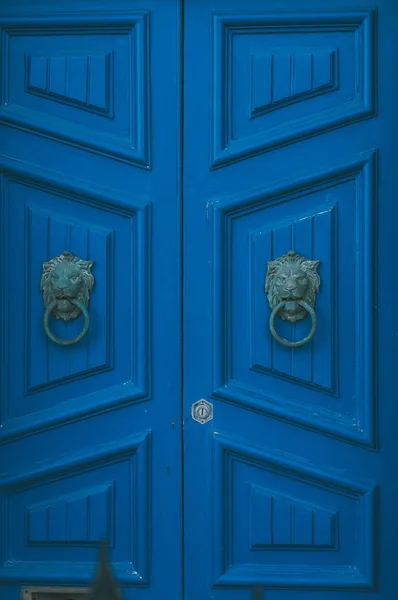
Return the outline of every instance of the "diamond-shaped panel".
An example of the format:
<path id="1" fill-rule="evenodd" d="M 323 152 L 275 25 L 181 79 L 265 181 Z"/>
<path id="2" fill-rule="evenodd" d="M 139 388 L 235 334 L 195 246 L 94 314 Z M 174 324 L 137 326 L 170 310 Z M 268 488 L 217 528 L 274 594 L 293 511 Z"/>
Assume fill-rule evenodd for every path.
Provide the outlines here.
<path id="1" fill-rule="evenodd" d="M 373 446 L 376 440 L 374 380 L 375 375 L 373 298 L 374 286 L 372 266 L 374 262 L 374 186 L 375 156 L 371 153 L 350 164 L 337 165 L 322 173 L 312 174 L 293 181 L 289 184 L 283 183 L 254 196 L 219 200 L 210 206 L 213 223 L 213 327 L 215 333 L 213 351 L 213 395 L 217 398 L 356 443 Z M 264 287 L 267 262 L 285 254 L 289 249 L 320 262 L 319 271 L 321 283 L 315 306 L 318 322 L 318 328 L 312 341 L 302 347 L 293 349 L 282 346 L 272 336 L 269 327 L 270 310 Z M 311 324 L 308 318 L 293 325 L 277 317 L 276 326 L 281 337 L 297 341 L 307 336 Z"/>
<path id="2" fill-rule="evenodd" d="M 216 168 L 362 119 L 375 114 L 375 97 L 373 55 L 374 33 L 374 15 L 372 11 L 357 11 L 334 13 L 305 11 L 301 13 L 248 13 L 215 15 L 214 20 L 214 92 L 212 146 L 212 167 Z"/>
<path id="3" fill-rule="evenodd" d="M 26 165 L 22 168 L 4 160 L 0 166 L 5 183 L 0 201 L 3 215 L 1 235 L 5 241 L 7 261 L 3 266 L 3 280 L 2 365 L 13 365 L 12 377 L 5 367 L 1 384 L 2 404 L 1 409 L 2 425 L 0 435 L 3 439 L 100 410 L 105 407 L 125 404 L 148 396 L 148 323 L 149 205 L 139 199 L 126 202 L 104 189 L 96 189 L 82 181 L 63 180 Z M 90 298 L 90 328 L 86 337 L 70 349 L 55 344 L 48 339 L 43 328 L 44 303 L 40 288 L 42 264 L 64 251 L 68 251 L 94 262 L 95 286 Z M 59 337 L 70 340 L 80 331 L 82 318 L 68 323 L 51 320 L 52 331 Z M 23 295 L 14 295 L 12 290 L 21 289 L 21 276 L 24 280 Z M 116 347 L 124 347 L 124 352 L 115 360 Z M 27 351 L 21 354 L 20 349 L 25 347 Z M 12 304 L 6 300 L 13 296 Z M 126 255 L 125 248 L 132 248 Z"/>
<path id="4" fill-rule="evenodd" d="M 372 589 L 374 584 L 374 505 L 376 488 L 372 483 L 353 480 L 346 474 L 338 473 L 289 455 L 258 448 L 218 433 L 213 437 L 213 479 L 214 501 L 212 526 L 214 534 L 213 562 L 214 586 L 239 586 L 260 585 L 272 588 L 287 588 L 293 590 L 301 587 L 327 590 Z"/>
<path id="5" fill-rule="evenodd" d="M 97 11 L 83 14 L 70 12 L 59 15 L 48 15 L 42 20 L 36 16 L 21 16 L 0 20 L 0 31 L 4 51 L 2 55 L 2 83 L 0 91 L 0 122 L 106 156 L 124 162 L 148 169 L 150 164 L 149 79 L 149 63 L 147 49 L 148 27 L 148 13 L 144 11 Z"/>
<path id="6" fill-rule="evenodd" d="M 82 452 L 34 466 L 32 470 L 22 474 L 11 475 L 2 479 L 0 487 L 1 515 L 1 528 L 5 540 L 3 563 L 0 567 L 0 582 L 27 580 L 33 583 L 53 582 L 53 573 L 57 572 L 57 584 L 80 583 L 91 583 L 97 560 L 98 541 L 106 540 L 112 548 L 113 568 L 118 581 L 126 585 L 142 585 L 148 582 L 150 516 L 151 512 L 150 479 L 150 433 L 145 432 L 98 447 L 89 447 Z M 126 528 L 131 534 L 125 535 Z"/>

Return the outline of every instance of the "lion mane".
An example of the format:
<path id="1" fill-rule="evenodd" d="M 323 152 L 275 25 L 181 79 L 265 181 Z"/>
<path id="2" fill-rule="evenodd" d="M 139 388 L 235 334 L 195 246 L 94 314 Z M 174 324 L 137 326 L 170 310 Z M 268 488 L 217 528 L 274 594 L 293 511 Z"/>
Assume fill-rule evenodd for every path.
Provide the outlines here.
<path id="1" fill-rule="evenodd" d="M 44 303 L 46 307 L 51 303 L 56 301 L 51 275 L 55 267 L 61 263 L 73 266 L 78 272 L 83 281 L 79 291 L 75 299 L 86 307 L 88 306 L 90 294 L 94 285 L 94 277 L 90 271 L 95 261 L 89 261 L 78 258 L 69 252 L 65 251 L 58 256 L 43 264 L 43 271 L 40 283 L 40 288 L 43 294 Z M 75 314 L 71 313 L 70 318 L 74 318 Z M 76 313 L 80 313 L 79 308 Z"/>
<path id="2" fill-rule="evenodd" d="M 304 297 L 302 299 L 312 306 L 314 306 L 317 292 L 319 294 L 320 284 L 320 277 L 316 271 L 321 261 L 316 261 L 308 259 L 300 255 L 293 251 L 289 251 L 288 253 L 274 260 L 267 263 L 267 272 L 265 284 L 265 291 L 268 297 L 271 309 L 273 309 L 281 302 L 280 287 L 280 282 L 278 282 L 278 274 L 283 267 L 289 267 L 294 266 L 305 275 L 308 281 Z"/>

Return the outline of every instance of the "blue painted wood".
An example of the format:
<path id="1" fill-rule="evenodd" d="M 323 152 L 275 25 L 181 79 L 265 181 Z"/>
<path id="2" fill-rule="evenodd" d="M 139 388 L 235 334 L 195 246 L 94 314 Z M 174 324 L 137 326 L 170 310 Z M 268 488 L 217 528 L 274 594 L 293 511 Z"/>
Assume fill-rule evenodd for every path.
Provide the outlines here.
<path id="1" fill-rule="evenodd" d="M 185 351 L 184 380 L 185 598 L 211 598 L 215 600 L 283 600 L 392 598 L 396 595 L 396 576 L 397 484 L 394 472 L 398 451 L 394 426 L 398 416 L 394 362 L 398 354 L 393 251 L 398 210 L 395 198 L 398 83 L 391 80 L 391 70 L 398 67 L 397 48 L 390 41 L 398 24 L 398 8 L 387 0 L 324 3 L 317 1 L 214 0 L 208 3 L 189 0 L 185 3 L 184 106 L 184 319 Z M 291 250 L 320 261 L 321 289 L 316 301 L 318 329 L 312 342 L 299 349 L 284 348 L 272 338 L 268 326 L 270 311 L 264 289 L 267 262 Z M 190 419 L 191 404 L 201 398 L 213 403 L 214 419 L 204 426 Z M 309 333 L 308 318 L 294 326 L 278 319 L 278 333 L 295 341 Z"/>
<path id="2" fill-rule="evenodd" d="M 0 400 L 0 597 L 5 600 L 19 600 L 21 586 L 89 586 L 95 577 L 98 542 L 108 539 L 113 572 L 126 600 L 205 600 L 302 600 L 395 598 L 397 462 L 395 369 L 397 342 L 394 225 L 398 217 L 395 189 L 398 90 L 397 9 L 390 0 L 336 0 L 326 7 L 320 0 L 244 0 L 147 0 L 143 2 L 96 0 L 22 0 L 17 4 L 0 0 L 1 65 L 0 94 Z M 291 250 L 320 261 L 321 290 L 316 302 L 318 329 L 312 342 L 300 349 L 283 348 L 268 330 L 269 308 L 264 289 L 267 262 Z M 91 331 L 78 345 L 63 349 L 49 342 L 42 329 L 43 303 L 40 291 L 41 263 L 66 250 L 95 262 L 95 286 L 90 302 Z M 203 426 L 191 418 L 191 405 L 203 398 L 214 404 L 214 419 Z M 308 319 L 295 325 L 278 321 L 278 332 L 297 341 L 309 333 Z M 55 335 L 73 338 L 82 327 L 80 321 L 53 324 Z"/>
<path id="3" fill-rule="evenodd" d="M 0 599 L 19 600 L 21 586 L 89 586 L 93 582 L 97 566 L 98 542 L 108 539 L 112 570 L 125 598 L 156 600 L 167 587 L 172 598 L 182 598 L 181 413 L 181 366 L 180 119 L 180 0 L 113 1 L 73 0 L 67 2 L 26 0 L 16 4 L 0 0 L 1 63 L 0 106 L 1 298 L 0 327 L 1 336 L 0 519 Z M 90 331 L 80 343 L 65 349 L 48 341 L 42 327 L 44 308 L 40 287 L 42 263 L 65 250 L 95 262 L 95 286 L 89 303 Z M 55 335 L 72 338 L 81 328 L 81 318 L 71 323 L 50 322 Z"/>

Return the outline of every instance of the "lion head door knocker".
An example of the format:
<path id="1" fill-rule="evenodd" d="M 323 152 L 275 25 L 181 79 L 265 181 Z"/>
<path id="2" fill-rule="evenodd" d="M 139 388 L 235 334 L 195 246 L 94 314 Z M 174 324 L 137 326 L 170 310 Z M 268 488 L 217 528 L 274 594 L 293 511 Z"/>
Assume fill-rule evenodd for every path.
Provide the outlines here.
<path id="1" fill-rule="evenodd" d="M 40 285 L 46 310 L 44 315 L 43 322 L 45 333 L 55 343 L 66 346 L 77 343 L 87 334 L 90 324 L 88 309 L 90 294 L 94 285 L 94 278 L 91 272 L 94 262 L 81 259 L 68 252 L 64 252 L 47 262 L 43 263 L 43 270 Z M 82 331 L 74 338 L 70 340 L 60 339 L 53 334 L 49 327 L 49 318 L 51 314 L 57 319 L 68 321 L 76 319 L 81 313 L 85 319 Z"/>
<path id="2" fill-rule="evenodd" d="M 317 294 L 320 288 L 320 278 L 317 271 L 320 261 L 310 260 L 290 250 L 287 254 L 267 263 L 267 272 L 265 284 L 265 289 L 271 310 L 269 324 L 271 333 L 278 342 L 286 347 L 295 348 L 302 346 L 312 339 L 317 329 L 317 318 L 314 308 Z M 296 342 L 289 341 L 279 336 L 275 328 L 275 318 L 277 314 L 281 319 L 293 323 L 302 320 L 309 314 L 312 321 L 311 331 L 305 338 Z"/>

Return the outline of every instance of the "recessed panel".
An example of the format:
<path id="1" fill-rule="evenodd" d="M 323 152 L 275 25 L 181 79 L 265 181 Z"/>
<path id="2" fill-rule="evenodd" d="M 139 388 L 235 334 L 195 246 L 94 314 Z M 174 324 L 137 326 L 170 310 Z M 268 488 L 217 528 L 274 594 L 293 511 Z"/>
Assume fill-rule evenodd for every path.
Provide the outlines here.
<path id="1" fill-rule="evenodd" d="M 69 54 L 59 55 L 40 55 L 27 53 L 26 80 L 25 88 L 26 92 L 39 96 L 45 99 L 58 101 L 62 104 L 87 110 L 113 118 L 113 88 L 114 84 L 113 71 L 113 53 L 99 52 L 95 54 L 88 53 L 80 55 Z"/>
<path id="2" fill-rule="evenodd" d="M 275 110 L 337 90 L 338 86 L 338 55 L 337 50 L 325 49 L 319 48 L 315 49 L 293 48 L 284 52 L 278 51 L 266 53 L 255 53 L 251 55 L 250 98 L 250 118 L 255 118 Z"/>
<path id="3" fill-rule="evenodd" d="M 270 189 L 253 197 L 244 197 L 211 205 L 214 222 L 214 305 L 213 326 L 216 332 L 214 350 L 214 395 L 247 408 L 273 415 L 334 436 L 367 445 L 375 443 L 375 416 L 373 339 L 374 331 L 373 308 L 375 248 L 374 241 L 374 156 L 370 156 L 355 163 L 333 167 L 328 171 Z M 317 329 L 312 340 L 299 348 L 289 348 L 277 341 L 271 333 L 269 320 L 271 311 L 265 289 L 267 263 L 286 254 L 290 249 L 312 260 L 319 260 L 320 289 L 315 301 Z M 294 325 L 276 316 L 274 325 L 280 336 L 291 342 L 300 341 L 308 335 L 311 325 L 310 315 Z"/>
<path id="4" fill-rule="evenodd" d="M 374 30 L 373 13 L 369 11 L 354 11 L 349 13 L 329 13 L 325 12 L 237 14 L 216 15 L 214 19 L 214 95 L 213 168 L 291 143 L 370 116 L 375 112 L 372 59 Z"/>
<path id="5" fill-rule="evenodd" d="M 122 222 L 111 229 L 103 223 L 96 227 L 94 223 L 95 217 L 85 221 L 71 218 L 70 202 L 64 197 L 58 205 L 58 211 L 65 210 L 64 214 L 55 212 L 57 197 L 50 193 L 27 188 L 27 195 L 24 188 L 14 182 L 9 188 L 11 226 L 17 226 L 18 219 L 25 217 L 23 229 L 26 233 L 25 244 L 25 261 L 27 265 L 26 313 L 28 352 L 26 358 L 26 378 L 25 391 L 28 404 L 26 408 L 16 402 L 15 394 L 10 409 L 10 416 L 21 416 L 33 404 L 37 410 L 37 401 L 30 396 L 43 393 L 50 388 L 90 375 L 93 371 L 97 373 L 113 369 L 114 365 L 112 314 L 113 296 L 111 292 L 113 285 L 111 278 L 115 268 L 114 243 L 116 234 L 122 235 Z M 38 285 L 43 263 L 63 252 L 62 248 L 81 258 L 94 261 L 93 273 L 95 277 L 94 289 L 89 302 L 90 326 L 86 339 L 66 351 L 44 336 L 42 322 L 38 318 L 44 307 L 43 296 Z M 67 322 L 57 320 L 51 316 L 49 320 L 49 328 L 61 339 L 72 339 L 78 335 L 83 325 L 83 317 Z M 63 399 L 67 398 L 64 387 L 56 393 Z M 101 273 L 108 273 L 108 279 L 101 277 Z"/>
<path id="6" fill-rule="evenodd" d="M 112 550 L 113 566 L 117 580 L 126 585 L 142 584 L 148 581 L 148 560 L 149 554 L 148 537 L 150 526 L 150 434 L 140 434 L 133 437 L 99 447 L 95 447 L 73 457 L 65 456 L 20 475 L 3 479 L 1 489 L 1 497 L 3 506 L 1 527 L 6 541 L 4 561 L 0 568 L 0 581 L 25 580 L 36 582 L 51 582 L 56 570 L 58 583 L 91 582 L 98 558 L 98 543 L 106 540 Z"/>
<path id="7" fill-rule="evenodd" d="M 53 546 L 69 544 L 88 545 L 97 546 L 103 539 L 112 544 L 115 535 L 114 530 L 115 521 L 113 516 L 114 508 L 115 481 L 101 485 L 79 489 L 73 493 L 62 494 L 57 497 L 51 497 L 45 500 L 27 507 L 26 512 L 26 536 L 27 544 L 31 546 L 44 545 Z"/>
<path id="8" fill-rule="evenodd" d="M 9 172 L 3 163 L 3 234 L 5 242 L 2 324 L 3 339 L 2 416 L 2 436 L 14 435 L 88 412 L 102 409 L 106 405 L 122 404 L 147 395 L 148 377 L 147 297 L 148 223 L 147 205 L 138 199 L 135 205 L 114 198 L 105 191 L 88 191 L 82 181 L 75 187 L 69 182 L 57 182 L 45 177 L 38 171 Z M 45 308 L 40 287 L 43 264 L 66 250 L 83 259 L 94 261 L 92 270 L 95 280 L 88 307 L 90 323 L 87 335 L 77 343 L 67 346 L 58 345 L 46 335 L 43 323 Z M 66 340 L 76 337 L 83 327 L 83 317 L 65 323 L 50 316 L 49 328 L 58 338 Z M 12 294 L 15 289 L 23 289 L 23 295 Z"/>
<path id="9" fill-rule="evenodd" d="M 334 509 L 328 508 L 314 504 L 311 500 L 307 500 L 256 484 L 250 484 L 250 539 L 249 550 L 254 551 L 275 550 L 279 549 L 287 551 L 292 550 L 338 550 L 339 532 L 339 513 Z"/>
<path id="10" fill-rule="evenodd" d="M 328 192 L 312 195 L 313 209 L 299 218 L 286 219 L 282 218 L 274 224 L 251 231 L 249 243 L 250 282 L 252 297 L 251 307 L 250 368 L 253 372 L 277 376 L 286 381 L 293 381 L 313 390 L 336 396 L 339 392 L 337 344 L 334 309 L 338 301 L 336 286 L 337 260 L 338 209 Z M 322 343 L 316 343 L 319 338 L 294 352 L 283 348 L 269 333 L 265 342 L 263 322 L 268 327 L 269 315 L 269 305 L 264 294 L 264 274 L 267 262 L 274 260 L 285 253 L 282 248 L 295 248 L 301 255 L 321 261 L 321 293 L 316 299 L 316 311 L 322 315 Z M 310 329 L 310 317 L 294 324 L 276 318 L 276 329 L 286 340 L 297 341 L 304 338 Z M 296 210 L 300 213 L 300 204 L 304 205 L 303 198 L 291 203 L 292 211 Z M 272 208 L 266 213 L 272 223 Z M 349 194 L 349 186 L 344 190 Z M 261 294 L 259 287 L 261 281 Z"/>
<path id="11" fill-rule="evenodd" d="M 235 586 L 262 585 L 269 587 L 294 589 L 298 587 L 331 589 L 372 588 L 374 563 L 374 500 L 375 488 L 371 482 L 360 482 L 350 479 L 346 472 L 344 476 L 291 456 L 270 452 L 244 444 L 218 433 L 213 439 L 214 457 L 213 488 L 215 492 L 214 517 L 214 585 Z"/>
<path id="12" fill-rule="evenodd" d="M 66 17 L 49 17 L 41 23 L 35 18 L 15 18 L 0 22 L 3 42 L 3 70 L 5 75 L 1 92 L 0 120 L 12 125 L 120 160 L 149 168 L 150 156 L 148 78 L 147 46 L 148 21 L 146 12 L 111 13 L 86 13 L 84 19 L 70 14 Z"/>

